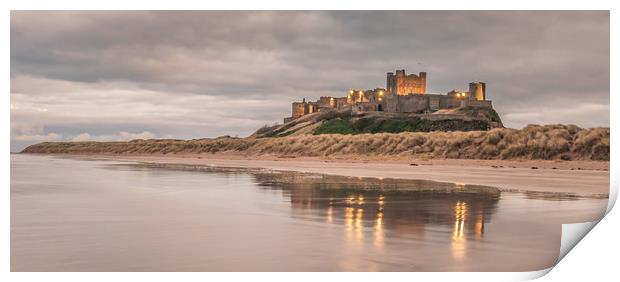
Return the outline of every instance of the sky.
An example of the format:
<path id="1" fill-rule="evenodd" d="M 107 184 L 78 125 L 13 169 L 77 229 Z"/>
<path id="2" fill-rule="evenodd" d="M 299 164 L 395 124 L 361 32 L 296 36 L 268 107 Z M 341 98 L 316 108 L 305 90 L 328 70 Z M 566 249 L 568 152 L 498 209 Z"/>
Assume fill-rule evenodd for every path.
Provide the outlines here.
<path id="1" fill-rule="evenodd" d="M 291 114 L 291 102 L 305 98 L 314 100 L 321 96 L 344 96 L 349 89 L 372 89 L 385 86 L 387 72 L 405 68 L 408 73 L 427 72 L 427 93 L 445 93 L 453 89 L 467 90 L 468 81 L 483 81 L 487 83 L 487 95 L 507 127 L 520 128 L 529 124 L 564 123 L 586 127 L 609 126 L 610 68 L 609 15 L 607 11 L 322 11 L 188 11 L 184 12 L 110 11 L 12 11 L 10 28 L 11 90 L 11 151 L 18 151 L 31 144 L 46 141 L 110 141 L 155 138 L 191 139 L 226 135 L 243 137 L 249 135 L 261 126 L 275 124 Z"/>

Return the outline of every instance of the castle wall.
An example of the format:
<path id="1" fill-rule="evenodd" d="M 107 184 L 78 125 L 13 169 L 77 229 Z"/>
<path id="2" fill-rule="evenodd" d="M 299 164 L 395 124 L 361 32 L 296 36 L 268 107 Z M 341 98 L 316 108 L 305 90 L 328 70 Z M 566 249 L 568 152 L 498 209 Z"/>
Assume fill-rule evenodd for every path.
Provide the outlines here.
<path id="1" fill-rule="evenodd" d="M 465 101 L 465 99 L 460 99 L 458 98 L 445 95 L 446 96 L 441 96 L 439 99 L 439 105 L 440 109 L 448 109 L 460 107 L 462 101 Z"/>
<path id="2" fill-rule="evenodd" d="M 392 95 L 386 95 L 385 99 L 384 100 L 383 110 L 387 112 L 398 112 L 398 107 L 397 109 L 398 103 L 398 96 Z"/>
<path id="3" fill-rule="evenodd" d="M 436 110 L 440 109 L 440 97 L 432 96 L 428 95 L 429 103 L 429 109 L 432 111 L 436 111 Z"/>
<path id="4" fill-rule="evenodd" d="M 420 113 L 425 111 L 429 109 L 429 100 L 427 96 L 423 95 L 419 95 L 413 94 L 414 95 L 397 96 L 397 111 L 403 113 Z"/>
<path id="5" fill-rule="evenodd" d="M 341 97 L 339 98 L 335 98 L 335 105 L 336 109 L 340 110 L 345 108 L 346 107 L 350 106 L 348 97 Z"/>
<path id="6" fill-rule="evenodd" d="M 356 103 L 369 102 L 369 93 L 370 95 L 371 91 L 364 91 L 358 90 L 360 91 L 353 91 L 355 92 L 351 95 L 351 99 L 353 103 Z"/>
<path id="7" fill-rule="evenodd" d="M 373 102 L 367 102 L 365 103 L 359 103 L 352 107 L 353 112 L 368 112 L 377 111 L 377 108 L 378 104 Z"/>
<path id="8" fill-rule="evenodd" d="M 481 101 L 475 100 L 466 100 L 463 106 L 468 106 L 482 108 L 492 108 L 492 101 L 488 100 Z"/>
<path id="9" fill-rule="evenodd" d="M 319 98 L 319 99 L 316 103 L 317 108 L 319 111 L 326 110 L 330 110 L 336 107 L 336 102 L 334 98 L 332 97 L 327 97 L 323 96 Z"/>

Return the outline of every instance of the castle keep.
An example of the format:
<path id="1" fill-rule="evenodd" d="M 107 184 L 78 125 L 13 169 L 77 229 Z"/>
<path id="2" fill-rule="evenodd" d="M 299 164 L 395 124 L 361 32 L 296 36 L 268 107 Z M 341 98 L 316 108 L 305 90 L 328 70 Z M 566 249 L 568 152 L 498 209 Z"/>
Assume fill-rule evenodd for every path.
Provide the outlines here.
<path id="1" fill-rule="evenodd" d="M 396 70 L 396 75 L 392 72 L 387 72 L 387 92 L 388 92 L 394 95 L 407 95 L 411 93 L 414 94 L 422 94 L 426 93 L 426 72 L 421 72 L 417 75 L 413 74 L 407 75 L 405 74 L 405 70 Z"/>
<path id="2" fill-rule="evenodd" d="M 343 110 L 350 110 L 358 112 L 380 111 L 398 113 L 430 113 L 442 109 L 450 109 L 462 107 L 473 107 L 492 108 L 492 102 L 486 99 L 486 84 L 482 82 L 470 82 L 468 91 L 460 90 L 452 90 L 445 94 L 432 94 L 426 93 L 426 71 L 407 75 L 404 69 L 387 73 L 386 88 L 377 88 L 373 90 L 358 90 L 352 89 L 348 91 L 347 96 L 339 97 L 321 97 L 316 101 L 306 101 L 305 97 L 301 102 L 292 102 L 292 116 L 284 119 L 285 123 L 305 115 L 320 111 Z"/>

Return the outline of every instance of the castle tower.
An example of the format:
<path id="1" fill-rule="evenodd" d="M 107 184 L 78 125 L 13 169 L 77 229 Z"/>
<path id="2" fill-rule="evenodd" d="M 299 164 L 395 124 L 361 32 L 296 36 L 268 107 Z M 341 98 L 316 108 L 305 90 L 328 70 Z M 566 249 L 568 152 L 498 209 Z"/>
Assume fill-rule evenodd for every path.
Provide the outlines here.
<path id="1" fill-rule="evenodd" d="M 426 92 L 426 72 L 419 72 L 418 76 L 419 78 L 420 89 L 420 93 L 425 94 Z"/>
<path id="2" fill-rule="evenodd" d="M 419 75 L 413 74 L 407 75 L 404 69 L 400 70 L 396 70 L 396 73 L 390 72 L 387 73 L 387 84 L 386 86 L 387 92 L 393 95 L 423 94 L 427 93 L 426 92 L 426 72 L 419 72 Z"/>
<path id="3" fill-rule="evenodd" d="M 482 82 L 472 82 L 470 83 L 469 84 L 469 95 L 470 99 L 474 99 L 480 101 L 486 100 L 486 83 Z"/>
<path id="4" fill-rule="evenodd" d="M 305 101 L 303 102 L 293 102 L 292 105 L 292 118 L 297 118 L 302 116 L 306 114 L 306 105 Z"/>
<path id="5" fill-rule="evenodd" d="M 390 95 L 395 95 L 395 80 L 394 73 L 392 72 L 388 72 L 387 75 L 387 80 L 386 87 L 387 93 L 392 94 Z"/>

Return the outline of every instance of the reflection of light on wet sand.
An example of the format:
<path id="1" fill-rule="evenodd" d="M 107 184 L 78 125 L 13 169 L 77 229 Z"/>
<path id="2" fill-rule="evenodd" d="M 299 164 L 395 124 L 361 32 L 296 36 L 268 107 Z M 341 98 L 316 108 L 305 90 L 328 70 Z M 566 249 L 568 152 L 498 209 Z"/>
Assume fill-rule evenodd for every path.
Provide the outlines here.
<path id="1" fill-rule="evenodd" d="M 452 242 L 452 254 L 454 258 L 461 259 L 464 257 L 466 248 L 466 242 L 464 232 L 464 228 L 465 222 L 467 215 L 467 203 L 459 201 L 455 205 L 454 211 L 455 219 L 455 223 L 453 231 Z"/>
<path id="2" fill-rule="evenodd" d="M 375 247 L 383 247 L 384 239 L 383 212 L 378 212 L 376 216 L 376 220 L 374 228 L 374 243 Z"/>
<path id="3" fill-rule="evenodd" d="M 364 231 L 363 224 L 363 209 L 359 208 L 358 207 L 355 219 L 355 230 L 356 240 L 361 241 L 363 240 Z"/>
<path id="4" fill-rule="evenodd" d="M 484 217 L 482 214 L 478 214 L 480 215 L 477 215 L 475 224 L 474 229 L 474 233 L 476 237 L 476 238 L 480 238 L 483 236 L 484 232 Z"/>
<path id="5" fill-rule="evenodd" d="M 363 216 L 363 209 L 361 208 L 346 207 L 344 211 L 345 224 L 346 230 L 346 241 L 350 242 L 354 242 L 361 243 L 363 240 L 364 235 Z"/>
<path id="6" fill-rule="evenodd" d="M 345 214 L 344 212 L 346 231 L 346 241 L 356 241 L 361 244 L 364 236 L 363 219 L 363 208 L 354 208 L 349 206 L 345 208 Z M 360 206 L 364 205 L 364 197 L 362 194 L 356 195 L 358 196 L 352 195 L 348 196 L 344 203 L 350 205 L 356 205 Z"/>
<path id="7" fill-rule="evenodd" d="M 326 218 L 327 223 L 333 223 L 333 208 L 330 204 L 330 206 L 328 206 L 327 211 L 327 220 Z"/>
<path id="8" fill-rule="evenodd" d="M 347 229 L 352 229 L 353 223 L 353 216 L 354 208 L 350 207 L 346 207 L 345 210 L 344 215 L 345 221 L 345 225 Z"/>
<path id="9" fill-rule="evenodd" d="M 345 238 L 347 242 L 353 241 L 353 232 L 354 208 L 350 207 L 346 207 L 344 211 L 344 222 L 345 226 L 346 238 Z"/>
<path id="10" fill-rule="evenodd" d="M 351 205 L 355 203 L 355 197 L 353 196 L 349 196 L 345 201 L 346 204 Z"/>
<path id="11" fill-rule="evenodd" d="M 379 207 L 378 210 L 376 217 L 376 220 L 374 228 L 374 243 L 375 247 L 383 247 L 384 239 L 384 221 L 383 216 L 384 218 L 383 210 L 385 202 L 385 199 L 383 195 L 380 195 L 377 202 Z"/>
<path id="12" fill-rule="evenodd" d="M 346 245 L 345 249 L 347 253 L 351 254 L 343 260 L 339 262 L 340 267 L 344 269 L 357 270 L 363 262 L 363 251 L 364 241 L 363 234 L 364 230 L 363 225 L 363 208 L 345 207 L 344 209 L 345 241 Z M 348 202 L 349 199 L 354 203 L 355 198 L 351 197 L 344 201 Z"/>

